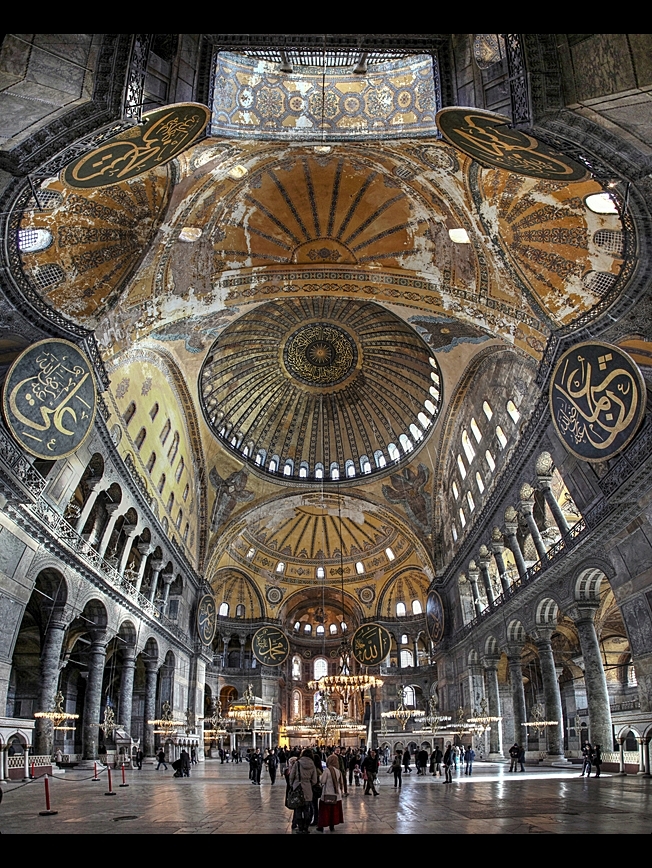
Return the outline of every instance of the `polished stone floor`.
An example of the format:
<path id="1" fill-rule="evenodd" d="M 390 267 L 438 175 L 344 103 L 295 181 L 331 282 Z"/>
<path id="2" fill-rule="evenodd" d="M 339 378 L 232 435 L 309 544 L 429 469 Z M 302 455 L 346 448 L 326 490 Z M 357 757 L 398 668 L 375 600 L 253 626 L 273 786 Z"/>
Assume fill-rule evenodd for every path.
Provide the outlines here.
<path id="1" fill-rule="evenodd" d="M 345 823 L 333 834 L 534 833 L 652 833 L 652 779 L 635 776 L 602 775 L 600 779 L 580 777 L 578 765 L 571 770 L 526 769 L 525 773 L 509 773 L 506 766 L 476 763 L 472 777 L 457 773 L 451 786 L 431 777 L 404 776 L 402 791 L 394 791 L 391 778 L 381 768 L 379 797 L 363 796 L 363 789 L 354 787 L 344 804 Z M 155 771 L 154 764 L 128 774 L 129 787 L 119 788 L 119 777 L 114 775 L 114 796 L 107 796 L 106 771 L 100 784 L 91 782 L 89 772 L 73 771 L 51 782 L 52 809 L 58 810 L 57 816 L 38 816 L 45 806 L 43 779 L 28 783 L 3 784 L 4 797 L 0 809 L 0 832 L 5 834 L 74 833 L 155 833 L 290 834 L 290 813 L 284 806 L 284 785 L 280 777 L 273 787 L 264 772 L 260 788 L 248 782 L 248 764 L 224 764 L 211 760 L 193 768 L 190 778 L 174 779 L 171 771 Z"/>

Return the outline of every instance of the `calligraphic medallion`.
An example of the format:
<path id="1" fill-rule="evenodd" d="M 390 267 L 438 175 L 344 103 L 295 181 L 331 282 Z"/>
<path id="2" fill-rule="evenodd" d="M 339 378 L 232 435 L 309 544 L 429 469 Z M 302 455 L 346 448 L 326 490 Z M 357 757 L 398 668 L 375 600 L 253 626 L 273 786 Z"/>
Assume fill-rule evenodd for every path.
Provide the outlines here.
<path id="1" fill-rule="evenodd" d="M 440 595 L 435 591 L 430 591 L 427 598 L 426 605 L 426 625 L 431 642 L 435 645 L 439 643 L 442 639 L 444 634 L 444 613 L 443 604 Z"/>
<path id="2" fill-rule="evenodd" d="M 352 641 L 352 653 L 356 660 L 363 666 L 371 666 L 378 665 L 383 662 L 389 653 L 391 645 L 391 638 L 389 632 L 379 624 L 372 623 L 361 626 L 354 635 Z"/>
<path id="3" fill-rule="evenodd" d="M 591 462 L 603 461 L 623 450 L 635 434 L 643 418 L 646 398 L 645 382 L 637 365 L 628 354 L 616 346 L 596 341 L 588 341 L 577 345 L 565 352 L 557 363 L 551 380 L 549 396 L 551 414 L 557 433 L 568 450 L 580 459 Z"/>
<path id="4" fill-rule="evenodd" d="M 278 666 L 285 662 L 290 652 L 290 647 L 289 642 L 284 632 L 277 627 L 273 626 L 265 626 L 256 631 L 252 639 L 252 649 L 255 657 L 262 665 L 271 666 Z"/>
<path id="5" fill-rule="evenodd" d="M 201 640 L 203 644 L 208 645 L 212 643 L 216 630 L 216 620 L 217 612 L 214 597 L 210 594 L 205 594 L 199 602 L 197 612 L 197 629 Z"/>
<path id="6" fill-rule="evenodd" d="M 168 162 L 195 143 L 202 134 L 210 118 L 210 112 L 206 105 L 195 103 L 177 103 L 143 114 L 143 124 L 131 128 L 114 136 L 100 146 L 83 155 L 63 169 L 62 180 L 69 186 L 83 189 L 102 187 L 130 179 Z"/>
<path id="7" fill-rule="evenodd" d="M 290 376 L 308 386 L 329 387 L 339 386 L 357 370 L 359 352 L 354 339 L 346 330 L 335 324 L 314 322 L 301 327 L 292 333 L 285 342 L 282 354 L 283 365 Z"/>
<path id="8" fill-rule="evenodd" d="M 96 389 L 91 365 L 85 355 L 72 343 L 57 339 L 48 339 L 33 344 L 18 357 L 8 372 L 3 388 L 3 406 L 6 422 L 13 436 L 27 452 L 39 458 L 58 459 L 74 453 L 88 436 L 94 421 L 97 402 Z"/>
<path id="9" fill-rule="evenodd" d="M 440 110 L 436 116 L 436 123 L 446 141 L 486 167 L 497 168 L 534 178 L 553 181 L 567 182 L 584 180 L 589 176 L 586 167 L 523 131 L 510 128 L 511 120 L 505 116 L 472 108 L 451 107 Z"/>

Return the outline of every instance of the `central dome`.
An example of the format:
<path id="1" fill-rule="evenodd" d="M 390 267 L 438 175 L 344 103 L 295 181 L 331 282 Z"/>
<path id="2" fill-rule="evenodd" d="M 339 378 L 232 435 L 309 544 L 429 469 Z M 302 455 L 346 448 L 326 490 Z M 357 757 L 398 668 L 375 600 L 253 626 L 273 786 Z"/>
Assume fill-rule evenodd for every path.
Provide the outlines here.
<path id="1" fill-rule="evenodd" d="M 340 481 L 385 471 L 410 456 L 432 428 L 441 407 L 441 375 L 436 361 L 419 335 L 397 315 L 374 303 L 353 299 L 325 298 L 275 300 L 250 311 L 228 326 L 216 340 L 202 367 L 199 384 L 203 411 L 210 427 L 221 442 L 257 470 L 297 481 Z"/>

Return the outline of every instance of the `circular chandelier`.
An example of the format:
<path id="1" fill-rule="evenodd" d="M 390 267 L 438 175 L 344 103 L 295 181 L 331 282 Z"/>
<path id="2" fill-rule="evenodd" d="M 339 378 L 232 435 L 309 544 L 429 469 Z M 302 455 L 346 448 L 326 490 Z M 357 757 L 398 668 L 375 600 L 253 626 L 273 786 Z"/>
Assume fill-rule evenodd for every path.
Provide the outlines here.
<path id="1" fill-rule="evenodd" d="M 396 687 L 399 698 L 399 704 L 395 711 L 391 711 L 381 712 L 381 718 L 390 719 L 396 719 L 400 724 L 403 731 L 404 731 L 409 720 L 413 718 L 415 719 L 425 717 L 425 712 L 422 710 L 406 708 L 405 701 L 407 692 L 403 684 Z"/>
<path id="2" fill-rule="evenodd" d="M 227 713 L 227 719 L 247 730 L 259 729 L 269 723 L 270 708 L 256 702 L 256 698 L 253 692 L 253 685 L 250 683 L 240 700 L 235 701 Z"/>
<path id="3" fill-rule="evenodd" d="M 327 693 L 336 692 L 342 696 L 345 713 L 348 713 L 348 707 L 355 693 L 364 691 L 369 688 L 382 686 L 383 680 L 374 675 L 364 674 L 351 674 L 350 670 L 351 650 L 351 645 L 348 638 L 344 638 L 338 649 L 340 660 L 340 670 L 338 674 L 324 676 L 318 680 L 309 682 L 307 687 L 321 692 L 326 691 Z"/>
<path id="4" fill-rule="evenodd" d="M 155 727 L 154 733 L 168 737 L 179 728 L 185 726 L 185 721 L 174 720 L 170 703 L 169 701 L 164 701 L 162 708 L 161 718 L 149 720 L 146 723 Z"/>
<path id="5" fill-rule="evenodd" d="M 439 714 L 437 700 L 433 695 L 428 701 L 428 714 L 423 718 L 423 722 L 425 725 L 430 727 L 433 734 L 440 728 L 441 724 L 451 720 L 450 716 Z"/>
<path id="6" fill-rule="evenodd" d="M 491 730 L 491 724 L 502 721 L 502 717 L 489 715 L 488 710 L 487 700 L 483 697 L 480 701 L 475 713 L 474 717 L 468 719 L 468 723 L 474 726 L 479 735 L 482 735 L 486 732 Z"/>
<path id="7" fill-rule="evenodd" d="M 545 712 L 545 710 L 541 703 L 537 703 L 532 709 L 531 713 L 532 713 L 533 720 L 522 723 L 522 725 L 526 727 L 526 731 L 529 733 L 531 728 L 538 735 L 542 734 L 550 727 L 559 725 L 559 721 L 547 721 L 543 719 Z"/>
<path id="8" fill-rule="evenodd" d="M 49 711 L 34 712 L 34 718 L 47 720 L 51 721 L 55 730 L 60 731 L 74 731 L 76 727 L 74 725 L 70 726 L 63 726 L 64 722 L 68 720 L 75 720 L 79 719 L 79 714 L 70 713 L 63 710 L 64 698 L 63 692 L 59 691 L 54 698 L 53 709 Z"/>

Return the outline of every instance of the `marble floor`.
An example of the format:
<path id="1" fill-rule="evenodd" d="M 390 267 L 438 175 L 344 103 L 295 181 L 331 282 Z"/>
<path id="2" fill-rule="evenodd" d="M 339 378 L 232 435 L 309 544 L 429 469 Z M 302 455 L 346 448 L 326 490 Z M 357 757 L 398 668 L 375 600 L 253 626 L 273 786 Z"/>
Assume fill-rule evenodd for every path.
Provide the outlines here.
<path id="1" fill-rule="evenodd" d="M 404 775 L 402 791 L 393 790 L 393 780 L 381 767 L 379 797 L 364 796 L 362 787 L 353 787 L 344 804 L 345 825 L 337 827 L 334 834 L 533 833 L 652 833 L 652 778 L 603 774 L 600 779 L 579 777 L 579 766 L 568 769 L 526 769 L 525 773 L 509 773 L 506 766 L 477 762 L 471 778 L 457 772 L 452 785 L 444 786 L 439 778 Z M 171 771 L 156 771 L 153 764 L 127 774 L 128 788 L 118 788 L 119 777 L 114 775 L 114 796 L 104 796 L 108 788 L 105 771 L 100 784 L 91 782 L 89 772 L 73 771 L 51 781 L 52 810 L 58 810 L 57 816 L 38 816 L 45 806 L 43 779 L 27 783 L 2 784 L 3 798 L 0 808 L 0 832 L 5 834 L 76 833 L 119 834 L 131 833 L 290 834 L 291 813 L 284 807 L 284 782 L 279 778 L 273 787 L 264 772 L 261 787 L 250 784 L 247 763 L 235 765 L 209 760 L 193 769 L 190 778 L 174 779 Z"/>

